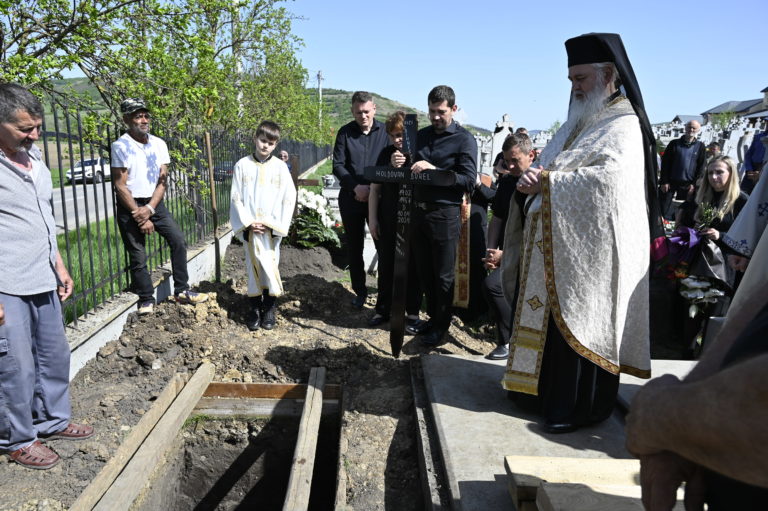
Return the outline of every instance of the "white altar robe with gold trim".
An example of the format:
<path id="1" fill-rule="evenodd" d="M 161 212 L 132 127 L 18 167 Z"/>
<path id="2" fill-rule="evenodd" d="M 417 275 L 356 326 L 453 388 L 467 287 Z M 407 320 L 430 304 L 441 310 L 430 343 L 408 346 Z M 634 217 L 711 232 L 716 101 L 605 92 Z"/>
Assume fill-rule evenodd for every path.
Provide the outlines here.
<path id="1" fill-rule="evenodd" d="M 575 129 L 566 122 L 540 156 L 542 193 L 528 199 L 525 226 L 521 228 L 520 213 L 513 200 L 506 226 L 502 270 L 506 296 L 512 297 L 519 270 L 520 285 L 507 369 L 502 383 L 507 390 L 536 394 L 550 312 L 565 340 L 580 355 L 613 374 L 625 372 L 642 377 L 650 377 L 649 334 L 649 230 L 645 192 L 643 143 L 639 121 L 627 99 L 619 96 L 584 127 Z"/>
<path id="2" fill-rule="evenodd" d="M 272 156 L 263 163 L 258 162 L 252 155 L 243 158 L 237 162 L 234 168 L 231 192 L 230 219 L 234 233 L 244 244 L 248 277 L 248 296 L 260 296 L 265 289 L 273 296 L 279 296 L 284 292 L 279 272 L 279 249 L 282 238 L 288 234 L 296 200 L 296 191 L 290 171 L 282 160 Z M 270 229 L 262 234 L 251 233 L 246 242 L 243 233 L 254 222 L 263 224 Z"/>

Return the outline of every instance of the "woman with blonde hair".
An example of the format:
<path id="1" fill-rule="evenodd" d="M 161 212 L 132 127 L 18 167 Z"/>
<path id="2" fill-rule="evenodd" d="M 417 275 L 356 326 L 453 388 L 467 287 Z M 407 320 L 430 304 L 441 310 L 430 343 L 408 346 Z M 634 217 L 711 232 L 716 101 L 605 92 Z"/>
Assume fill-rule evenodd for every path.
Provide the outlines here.
<path id="1" fill-rule="evenodd" d="M 740 190 L 739 180 L 734 161 L 729 156 L 716 156 L 707 164 L 705 176 L 697 184 L 697 191 L 694 203 L 688 202 L 682 205 L 678 221 L 679 225 L 700 229 L 700 234 L 716 242 L 722 248 L 726 248 L 721 239 L 721 233 L 727 232 L 736 217 L 748 199 L 748 195 Z"/>
<path id="2" fill-rule="evenodd" d="M 679 225 L 697 230 L 701 239 L 700 246 L 707 239 L 715 243 L 725 255 L 729 250 L 723 239 L 723 234 L 727 232 L 737 216 L 748 200 L 748 195 L 740 190 L 739 179 L 734 161 L 729 156 L 715 156 L 707 163 L 705 176 L 697 183 L 697 192 L 693 201 L 689 200 L 680 206 L 677 220 Z M 695 351 L 695 339 L 701 330 L 706 318 L 710 316 L 724 316 L 731 300 L 725 296 L 718 298 L 717 302 L 705 304 L 704 309 L 691 318 L 689 312 L 689 303 L 678 295 L 675 315 L 682 320 L 677 322 L 679 340 L 684 351 L 683 355 L 688 359 Z M 725 282 L 735 291 L 742 275 L 725 264 Z"/>

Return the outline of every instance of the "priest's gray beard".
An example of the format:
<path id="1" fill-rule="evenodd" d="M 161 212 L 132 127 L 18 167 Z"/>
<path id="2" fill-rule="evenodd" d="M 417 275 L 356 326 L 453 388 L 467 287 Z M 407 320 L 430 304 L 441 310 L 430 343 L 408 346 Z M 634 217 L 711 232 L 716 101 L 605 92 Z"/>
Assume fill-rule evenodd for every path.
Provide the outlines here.
<path id="1" fill-rule="evenodd" d="M 605 90 L 595 86 L 584 98 L 578 98 L 572 94 L 568 115 L 568 124 L 575 127 L 580 127 L 596 116 L 605 106 L 605 102 L 607 95 Z"/>

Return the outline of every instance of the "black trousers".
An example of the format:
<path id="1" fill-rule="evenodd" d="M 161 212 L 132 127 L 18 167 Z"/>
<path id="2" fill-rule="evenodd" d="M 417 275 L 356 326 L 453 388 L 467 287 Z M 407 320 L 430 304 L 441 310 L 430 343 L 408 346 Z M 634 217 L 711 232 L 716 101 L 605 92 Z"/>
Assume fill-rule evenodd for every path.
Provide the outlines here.
<path id="1" fill-rule="evenodd" d="M 340 212 L 345 232 L 350 276 L 353 291 L 358 295 L 367 295 L 365 271 L 363 255 L 365 235 L 365 227 L 368 217 L 368 203 L 355 200 L 354 193 L 341 189 L 338 199 Z"/>
<path id="2" fill-rule="evenodd" d="M 117 223 L 125 246 L 129 256 L 129 268 L 134 292 L 139 295 L 139 300 L 143 302 L 153 300 L 154 294 L 154 287 L 147 267 L 146 242 L 146 236 L 141 231 L 138 224 L 133 218 L 130 211 L 118 202 L 117 207 Z M 189 289 L 187 266 L 187 247 L 184 235 L 165 206 L 162 200 L 156 207 L 155 214 L 150 217 L 155 229 L 167 242 L 171 251 L 171 259 L 174 284 L 174 293 L 178 294 Z M 140 207 L 149 203 L 150 198 L 136 198 L 135 200 Z"/>
<path id="3" fill-rule="evenodd" d="M 687 200 L 688 196 L 688 189 L 692 183 L 684 182 L 669 182 L 670 187 L 668 192 L 663 192 L 659 191 L 659 197 L 661 205 L 661 210 L 664 217 L 668 220 L 674 220 L 675 214 L 671 207 L 673 199 L 676 198 L 683 201 Z"/>
<path id="4" fill-rule="evenodd" d="M 460 231 L 459 206 L 449 206 L 431 211 L 426 211 L 417 207 L 413 209 L 411 237 L 411 248 L 414 253 L 422 289 L 427 297 L 427 311 L 435 329 L 445 331 L 450 326 L 454 281 L 454 268 L 456 256 L 456 246 Z"/>
<path id="5" fill-rule="evenodd" d="M 516 305 L 517 295 L 510 304 L 503 292 L 501 276 L 501 269 L 494 269 L 486 278 L 483 282 L 483 291 L 489 312 L 497 327 L 497 338 L 496 345 L 502 346 L 508 343 L 510 339 Z"/>
<path id="6" fill-rule="evenodd" d="M 384 316 L 389 316 L 391 311 L 395 260 L 396 228 L 396 220 L 385 211 L 380 211 L 379 219 L 380 229 L 380 236 L 377 244 L 378 258 L 378 272 L 377 279 L 378 291 L 377 300 L 375 308 L 376 312 Z M 422 293 L 418 273 L 416 269 L 413 246 L 411 247 L 410 256 L 407 262 L 408 269 L 405 310 L 408 315 L 418 315 L 421 304 Z"/>

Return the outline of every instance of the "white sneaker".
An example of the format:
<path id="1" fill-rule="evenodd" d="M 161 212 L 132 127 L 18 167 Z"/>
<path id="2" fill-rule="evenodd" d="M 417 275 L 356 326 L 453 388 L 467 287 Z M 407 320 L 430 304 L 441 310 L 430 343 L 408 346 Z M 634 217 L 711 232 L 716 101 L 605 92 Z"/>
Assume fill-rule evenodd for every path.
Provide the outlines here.
<path id="1" fill-rule="evenodd" d="M 138 304 L 137 312 L 139 316 L 148 315 L 153 312 L 154 302 L 152 301 L 145 301 Z"/>

